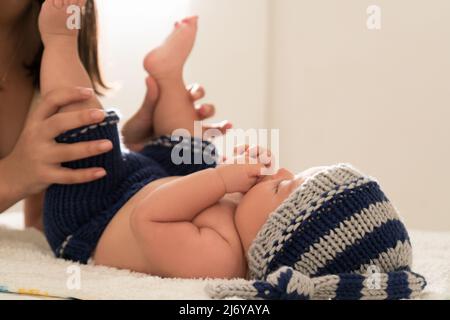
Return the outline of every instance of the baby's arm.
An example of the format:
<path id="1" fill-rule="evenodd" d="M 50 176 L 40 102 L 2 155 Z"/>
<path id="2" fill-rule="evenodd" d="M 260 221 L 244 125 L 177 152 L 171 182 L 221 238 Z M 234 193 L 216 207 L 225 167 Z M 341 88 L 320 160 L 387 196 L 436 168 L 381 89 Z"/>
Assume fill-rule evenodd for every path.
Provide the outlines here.
<path id="1" fill-rule="evenodd" d="M 216 203 L 225 195 L 226 191 L 223 181 L 218 171 L 214 169 L 209 169 L 184 177 L 180 178 L 164 185 L 150 194 L 148 197 L 143 200 L 139 210 L 148 211 L 147 218 L 154 222 L 168 223 L 183 222 L 191 222 L 200 212 Z"/>
<path id="2" fill-rule="evenodd" d="M 155 222 L 165 223 L 182 222 L 191 222 L 199 213 L 217 203 L 225 194 L 239 192 L 245 193 L 256 184 L 257 180 L 261 175 L 262 170 L 265 166 L 260 163 L 255 164 L 229 165 L 223 165 L 213 169 L 208 169 L 177 179 L 162 186 L 149 195 L 137 206 L 136 211 L 141 212 L 145 212 L 145 219 Z"/>
<path id="3" fill-rule="evenodd" d="M 159 275 L 170 277 L 197 278 L 232 278 L 242 267 L 242 255 L 240 243 L 236 244 L 218 231 L 208 227 L 199 227 L 192 222 L 197 215 L 216 204 L 227 193 L 248 191 L 257 181 L 263 165 L 234 165 L 230 166 L 222 166 L 216 169 L 209 169 L 178 179 L 159 188 L 142 201 L 133 212 L 131 220 L 131 226 L 134 233 L 141 245 L 142 251 L 151 265 L 153 261 L 158 261 L 158 270 L 151 270 Z"/>

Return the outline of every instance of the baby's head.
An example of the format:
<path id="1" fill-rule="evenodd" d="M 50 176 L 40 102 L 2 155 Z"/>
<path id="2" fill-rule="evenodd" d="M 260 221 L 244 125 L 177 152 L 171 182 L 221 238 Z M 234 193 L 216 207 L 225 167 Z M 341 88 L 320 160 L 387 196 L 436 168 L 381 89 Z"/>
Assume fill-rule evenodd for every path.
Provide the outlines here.
<path id="1" fill-rule="evenodd" d="M 259 231 L 266 222 L 271 213 L 275 212 L 289 197 L 292 194 L 310 177 L 316 173 L 326 169 L 324 167 L 317 167 L 305 171 L 297 175 L 295 175 L 286 169 L 279 169 L 276 174 L 267 176 L 246 193 L 240 202 L 235 215 L 236 225 L 246 254 Z"/>
<path id="2" fill-rule="evenodd" d="M 358 299 L 362 298 L 383 299 L 415 298 L 426 285 L 425 279 L 411 271 L 412 254 L 409 236 L 394 207 L 387 198 L 376 181 L 348 165 L 338 165 L 330 167 L 312 169 L 296 177 L 284 170 L 258 184 L 244 198 L 238 209 L 241 221 L 237 220 L 238 229 L 245 229 L 243 214 L 252 210 L 269 210 L 268 219 L 262 222 L 262 227 L 251 242 L 243 238 L 244 247 L 249 242 L 247 254 L 249 270 L 249 281 L 230 282 L 209 287 L 210 294 L 214 297 L 240 296 L 246 298 L 287 299 Z M 252 197 L 259 197 L 259 203 Z M 274 189 L 270 197 L 270 188 Z"/>

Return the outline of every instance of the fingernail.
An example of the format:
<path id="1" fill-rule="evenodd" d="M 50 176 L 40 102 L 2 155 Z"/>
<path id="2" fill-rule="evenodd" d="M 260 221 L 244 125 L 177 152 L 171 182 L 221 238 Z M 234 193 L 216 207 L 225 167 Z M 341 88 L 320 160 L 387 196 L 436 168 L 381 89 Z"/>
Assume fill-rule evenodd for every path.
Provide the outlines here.
<path id="1" fill-rule="evenodd" d="M 94 173 L 94 177 L 97 178 L 101 178 L 105 176 L 106 176 L 107 173 L 106 172 L 104 169 L 100 169 L 102 170 L 99 170 Z"/>
<path id="2" fill-rule="evenodd" d="M 91 110 L 90 116 L 91 114 L 91 118 L 95 121 L 100 121 L 104 119 L 105 118 L 105 114 L 104 111 L 97 109 L 92 111 Z"/>
<path id="3" fill-rule="evenodd" d="M 105 142 L 101 142 L 98 146 L 101 151 L 107 151 L 111 149 L 112 149 L 112 143 L 109 141 L 103 141 Z"/>
<path id="4" fill-rule="evenodd" d="M 93 96 L 94 90 L 90 88 L 79 88 L 81 94 L 86 97 L 90 97 Z"/>

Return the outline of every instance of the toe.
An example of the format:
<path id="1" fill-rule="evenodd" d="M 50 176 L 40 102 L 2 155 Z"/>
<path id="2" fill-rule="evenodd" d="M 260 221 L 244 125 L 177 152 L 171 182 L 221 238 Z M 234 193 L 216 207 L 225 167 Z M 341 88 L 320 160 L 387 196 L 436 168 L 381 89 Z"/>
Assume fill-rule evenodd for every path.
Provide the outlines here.
<path id="1" fill-rule="evenodd" d="M 216 111 L 215 106 L 212 104 L 203 104 L 200 106 L 195 108 L 197 108 L 198 117 L 202 120 L 210 119 L 211 118 L 215 115 Z"/>
<path id="2" fill-rule="evenodd" d="M 198 84 L 194 84 L 188 87 L 188 91 L 190 92 L 191 98 L 194 101 L 196 101 L 204 98 L 206 94 L 204 87 Z"/>
<path id="3" fill-rule="evenodd" d="M 57 9 L 61 9 L 63 7 L 64 3 L 64 1 L 62 0 L 53 0 L 52 3 L 53 6 Z"/>
<path id="4" fill-rule="evenodd" d="M 198 21 L 198 16 L 193 16 L 186 18 L 181 21 L 184 23 L 190 25 L 196 25 Z"/>

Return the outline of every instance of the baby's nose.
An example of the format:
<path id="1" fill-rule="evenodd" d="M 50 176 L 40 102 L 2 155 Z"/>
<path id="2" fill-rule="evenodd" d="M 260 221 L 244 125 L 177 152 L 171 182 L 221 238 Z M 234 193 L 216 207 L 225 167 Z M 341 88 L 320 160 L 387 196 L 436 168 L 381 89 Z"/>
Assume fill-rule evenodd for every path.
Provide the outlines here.
<path id="1" fill-rule="evenodd" d="M 280 168 L 277 173 L 273 176 L 273 179 L 282 179 L 289 180 L 294 179 L 294 175 L 288 170 L 284 168 Z"/>

